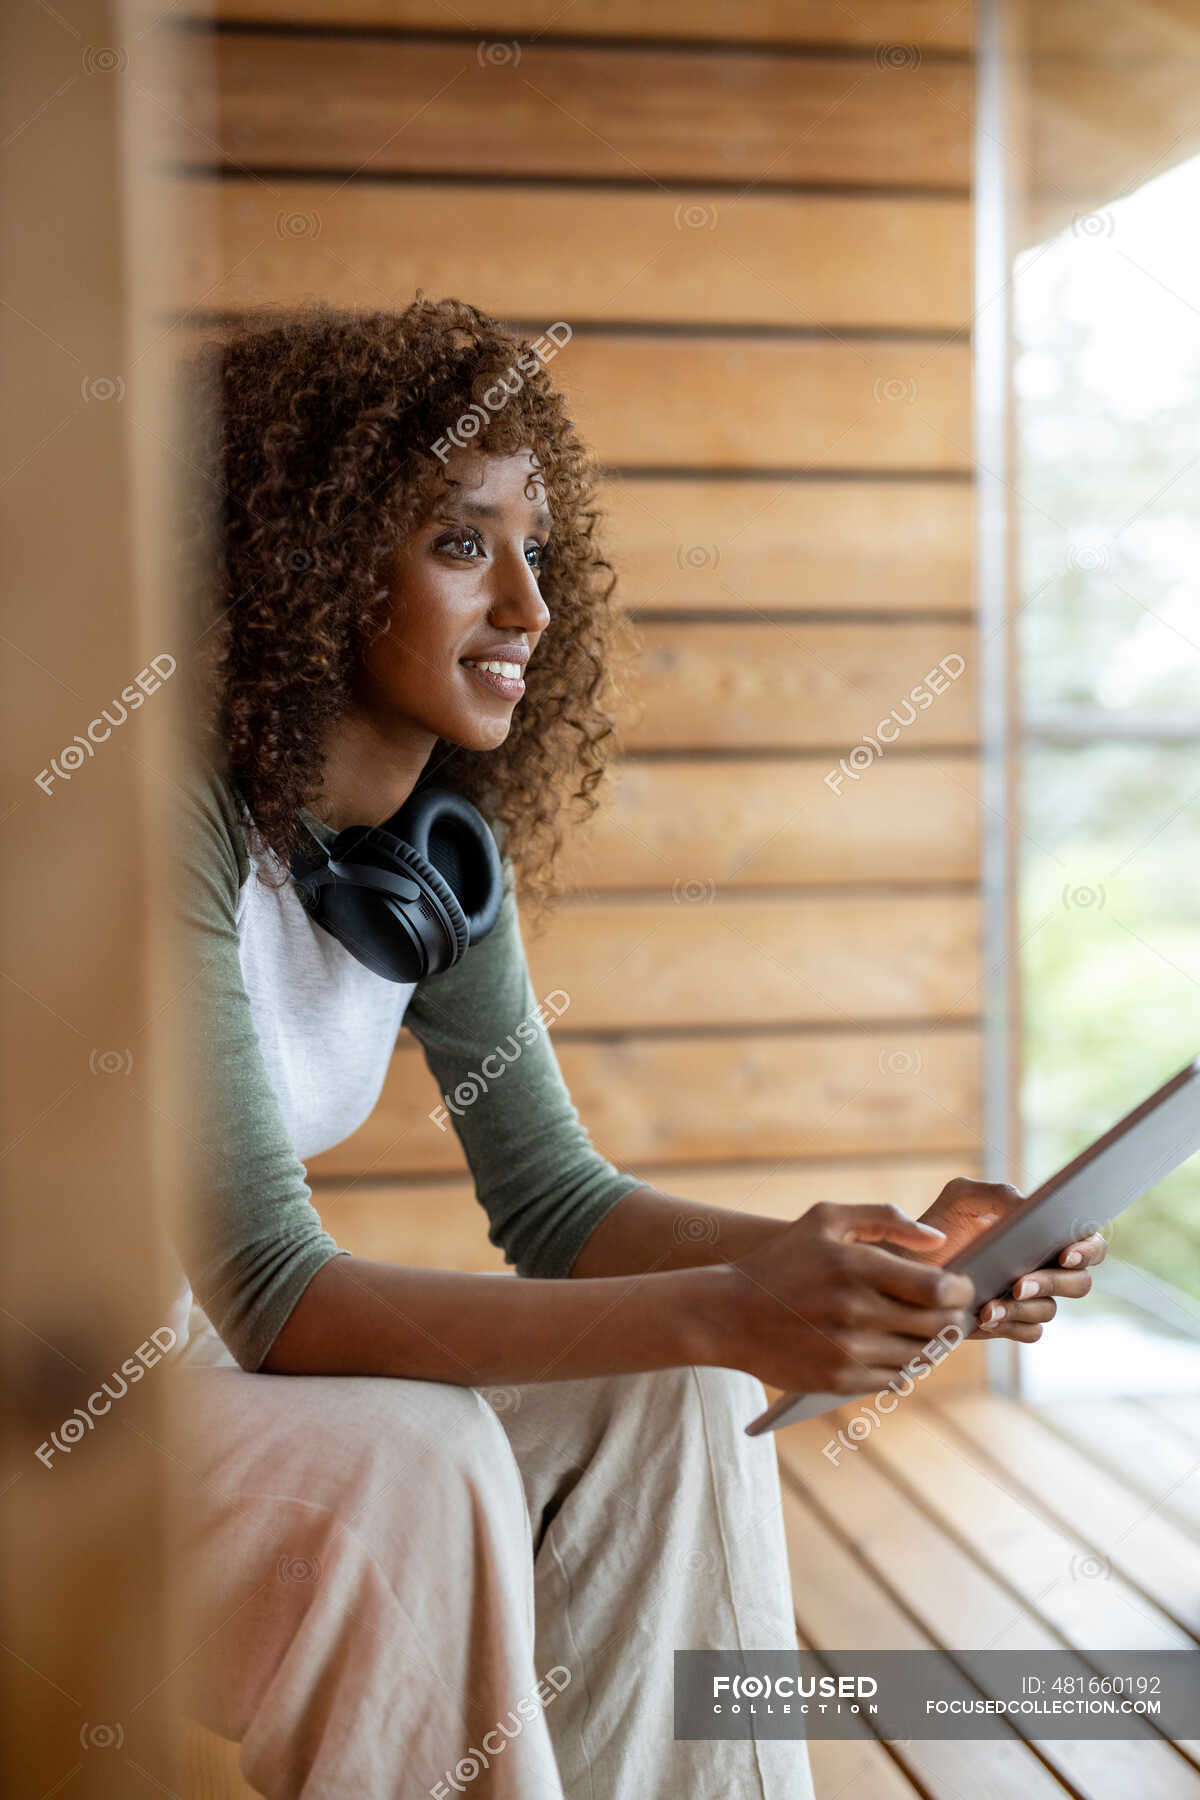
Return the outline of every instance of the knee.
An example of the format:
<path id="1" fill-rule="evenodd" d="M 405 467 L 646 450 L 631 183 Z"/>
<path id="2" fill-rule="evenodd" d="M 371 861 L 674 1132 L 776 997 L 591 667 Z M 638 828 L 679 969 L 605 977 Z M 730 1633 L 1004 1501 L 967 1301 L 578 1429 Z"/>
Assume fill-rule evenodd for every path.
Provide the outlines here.
<path id="1" fill-rule="evenodd" d="M 754 1442 L 744 1436 L 744 1427 L 767 1406 L 767 1397 L 761 1380 L 743 1370 L 709 1365 L 683 1365 L 648 1373 L 636 1379 L 642 1383 L 644 1403 L 672 1413 L 684 1429 L 694 1433 L 706 1429 L 737 1441 Z"/>
<path id="2" fill-rule="evenodd" d="M 638 1430 L 644 1441 L 667 1442 L 682 1459 L 691 1454 L 707 1454 L 717 1470 L 745 1464 L 760 1467 L 775 1460 L 763 1452 L 774 1449 L 774 1438 L 750 1438 L 744 1429 L 769 1403 L 761 1380 L 743 1370 L 707 1365 L 682 1365 L 626 1378 L 631 1386 L 624 1397 L 640 1415 Z"/>
<path id="3" fill-rule="evenodd" d="M 425 1511 L 431 1524 L 448 1533 L 467 1526 L 507 1537 L 529 1528 L 524 1489 L 516 1458 L 499 1419 L 474 1388 L 446 1383 L 405 1382 L 390 1384 L 373 1449 L 372 1494 L 378 1493 L 385 1510 L 390 1503 L 393 1523 L 398 1496 L 404 1495 L 406 1513 Z"/>
<path id="4" fill-rule="evenodd" d="M 436 1564 L 452 1545 L 489 1561 L 531 1534 L 520 1470 L 499 1420 L 474 1389 L 456 1384 L 382 1378 L 332 1379 L 305 1415 L 289 1465 L 295 1502 L 278 1501 L 279 1533 L 289 1556 L 324 1567 L 330 1560 L 353 1562 L 363 1549 L 386 1572 L 420 1555 Z"/>
<path id="5" fill-rule="evenodd" d="M 744 1428 L 767 1407 L 768 1398 L 761 1380 L 744 1370 L 698 1364 L 679 1370 L 678 1409 L 683 1440 L 679 1445 L 680 1464 L 707 1465 L 714 1486 L 731 1505 L 755 1517 L 780 1505 L 780 1485 L 776 1440 L 772 1434 L 750 1437 Z"/>
<path id="6" fill-rule="evenodd" d="M 740 1445 L 753 1445 L 755 1441 L 745 1436 L 745 1427 L 766 1408 L 768 1401 L 762 1380 L 744 1370 L 706 1365 L 694 1367 L 691 1371 L 695 1378 L 695 1387 L 711 1427 L 719 1430 Z"/>

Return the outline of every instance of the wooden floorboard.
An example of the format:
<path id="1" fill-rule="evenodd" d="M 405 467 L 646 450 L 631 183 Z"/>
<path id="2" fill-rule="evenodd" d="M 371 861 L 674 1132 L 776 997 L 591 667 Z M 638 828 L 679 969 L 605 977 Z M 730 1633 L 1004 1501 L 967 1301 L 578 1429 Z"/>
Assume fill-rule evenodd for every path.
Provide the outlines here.
<path id="1" fill-rule="evenodd" d="M 862 1741 L 813 1738 L 808 1745 L 810 1767 L 817 1800 L 924 1800 L 924 1790 L 915 1785 L 888 1746 L 877 1740 Z M 798 1640 L 803 1650 L 818 1648 L 798 1632 Z"/>
<path id="2" fill-rule="evenodd" d="M 792 1570 L 798 1629 L 806 1641 L 818 1647 L 835 1671 L 838 1650 L 932 1650 L 939 1646 L 834 1527 L 831 1519 L 792 1480 L 784 1480 L 784 1515 Z M 1062 1786 L 1031 1748 L 1012 1731 L 1003 1738 L 973 1741 L 913 1740 L 893 1745 L 891 1753 L 919 1789 L 932 1795 L 988 1794 L 995 1800 L 1058 1800 Z M 826 1462 L 826 1469 L 841 1490 L 861 1479 L 859 1466 L 835 1470 Z M 803 1433 L 804 1425 L 788 1431 Z M 878 1521 L 886 1528 L 886 1513 Z"/>
<path id="3" fill-rule="evenodd" d="M 848 1413 L 787 1428 L 778 1439 L 798 1623 L 823 1648 L 902 1648 L 1058 1650 L 1077 1647 L 1070 1634 L 1055 1629 L 1031 1600 L 1021 1598 L 994 1563 L 986 1541 L 994 1532 L 1021 1534 L 1020 1516 L 997 1520 L 997 1506 L 980 1506 L 977 1497 L 948 1514 L 931 1504 L 925 1490 L 945 1485 L 927 1445 L 950 1442 L 948 1427 L 921 1401 L 902 1409 L 909 1416 L 903 1451 L 894 1440 L 890 1457 L 880 1454 L 884 1440 L 899 1438 L 894 1414 L 863 1448 L 842 1453 L 836 1465 L 821 1449 Z M 1007 1792 L 1013 1769 L 1023 1771 L 1031 1795 L 1050 1789 L 1096 1800 L 1118 1800 L 1131 1793 L 1152 1793 L 1177 1800 L 1200 1793 L 1200 1775 L 1181 1752 L 1160 1738 L 1112 1743 L 1063 1739 L 1006 1746 L 996 1766 L 977 1758 L 981 1743 L 961 1745 L 962 1766 L 944 1746 L 936 1763 L 907 1761 L 906 1769 L 936 1800 L 956 1793 Z M 960 1409 L 983 1396 L 977 1392 L 952 1401 Z M 1114 1631 L 1105 1647 L 1127 1641 Z M 1093 1665 L 1081 1654 L 1080 1673 Z M 896 1751 L 907 1759 L 916 1745 Z"/>
<path id="4" fill-rule="evenodd" d="M 1149 1499 L 1168 1518 L 1200 1538 L 1200 1444 L 1163 1425 L 1142 1401 L 1130 1398 L 1089 1401 L 1073 1397 L 1069 1401 L 1039 1404 L 1032 1410 L 1043 1423 L 1082 1451 L 1093 1463 L 1120 1477 Z"/>
<path id="5" fill-rule="evenodd" d="M 1200 1638 L 1200 1540 L 1164 1515 L 1157 1495 L 1149 1496 L 1134 1485 L 1096 1465 L 1083 1451 L 1065 1442 L 1030 1411 L 995 1395 L 973 1393 L 966 1397 L 948 1397 L 937 1409 L 971 1448 L 997 1468 L 1079 1544 L 1071 1566 L 1076 1578 L 1103 1581 L 1116 1574 L 1137 1588 L 1194 1638 Z"/>
<path id="6" fill-rule="evenodd" d="M 913 1785 L 882 1744 L 815 1739 L 809 1746 L 809 1760 L 817 1800 L 923 1800 L 922 1790 Z"/>
<path id="7" fill-rule="evenodd" d="M 1152 1397 L 1144 1402 L 1154 1418 L 1180 1435 L 1184 1440 L 1200 1449 L 1200 1398 L 1189 1395 L 1168 1395 Z"/>

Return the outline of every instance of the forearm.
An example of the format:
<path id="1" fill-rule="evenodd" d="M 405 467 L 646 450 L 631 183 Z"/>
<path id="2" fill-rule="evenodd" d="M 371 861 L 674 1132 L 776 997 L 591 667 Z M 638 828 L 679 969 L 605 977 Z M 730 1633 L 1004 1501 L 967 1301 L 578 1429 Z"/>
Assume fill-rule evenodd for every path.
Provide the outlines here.
<path id="1" fill-rule="evenodd" d="M 716 1361 L 720 1352 L 720 1314 L 725 1290 L 713 1270 L 683 1269 L 601 1279 L 527 1279 L 411 1268 L 340 1255 L 322 1266 L 302 1294 L 261 1365 L 262 1373 L 359 1374 L 418 1378 L 467 1385 L 491 1385 L 614 1374 Z"/>
<path id="2" fill-rule="evenodd" d="M 787 1222 L 682 1198 L 646 1185 L 631 1191 L 613 1206 L 587 1238 L 571 1269 L 572 1279 L 610 1277 L 654 1269 L 672 1271 L 734 1261 L 784 1230 Z"/>

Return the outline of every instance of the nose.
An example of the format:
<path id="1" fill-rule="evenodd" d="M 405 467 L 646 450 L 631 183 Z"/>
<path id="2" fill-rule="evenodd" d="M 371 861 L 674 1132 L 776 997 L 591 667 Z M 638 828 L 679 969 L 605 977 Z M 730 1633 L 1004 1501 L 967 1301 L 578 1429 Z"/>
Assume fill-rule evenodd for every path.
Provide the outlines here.
<path id="1" fill-rule="evenodd" d="M 493 565 L 493 583 L 488 612 L 489 622 L 497 627 L 540 633 L 550 621 L 550 612 L 541 594 L 535 573 L 522 551 L 509 557 L 497 558 Z"/>

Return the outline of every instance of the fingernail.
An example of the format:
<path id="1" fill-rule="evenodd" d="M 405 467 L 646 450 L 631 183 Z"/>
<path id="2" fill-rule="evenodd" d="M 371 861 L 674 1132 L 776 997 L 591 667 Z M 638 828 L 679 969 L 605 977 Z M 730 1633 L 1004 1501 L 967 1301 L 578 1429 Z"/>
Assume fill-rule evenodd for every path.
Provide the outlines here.
<path id="1" fill-rule="evenodd" d="M 1013 1290 L 1015 1298 L 1019 1300 L 1028 1298 L 1037 1293 L 1037 1284 L 1034 1280 L 1027 1278 L 1017 1283 Z"/>
<path id="2" fill-rule="evenodd" d="M 1002 1321 L 1005 1315 L 1005 1310 L 1003 1306 L 992 1302 L 986 1310 L 986 1317 L 982 1320 L 983 1324 L 990 1327 Z"/>
<path id="3" fill-rule="evenodd" d="M 1076 1250 L 1071 1250 L 1063 1256 L 1062 1260 L 1063 1266 L 1071 1267 L 1082 1263 L 1082 1256 L 1080 1252 Z"/>

